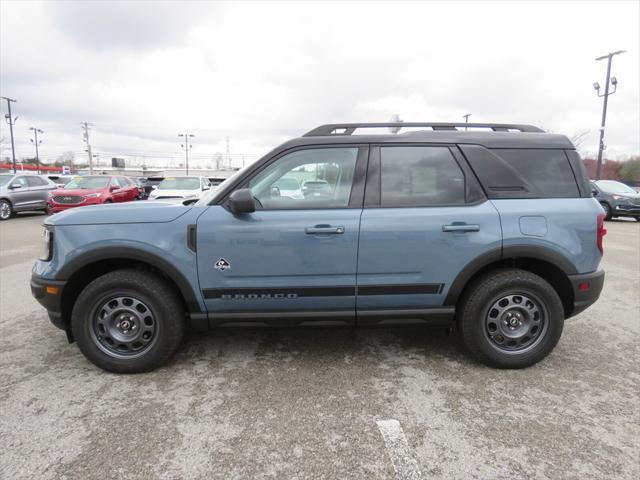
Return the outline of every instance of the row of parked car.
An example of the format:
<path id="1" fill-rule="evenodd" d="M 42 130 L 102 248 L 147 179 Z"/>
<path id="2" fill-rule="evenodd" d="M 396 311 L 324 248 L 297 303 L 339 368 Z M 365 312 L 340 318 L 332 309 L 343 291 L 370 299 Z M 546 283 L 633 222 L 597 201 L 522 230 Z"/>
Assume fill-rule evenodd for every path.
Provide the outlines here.
<path id="1" fill-rule="evenodd" d="M 41 211 L 51 214 L 81 206 L 151 199 L 199 199 L 202 194 L 221 183 L 224 179 L 217 178 L 177 176 L 173 177 L 136 177 L 101 175 L 80 176 L 17 174 L 0 174 L 0 220 L 7 220 L 16 213 L 23 211 Z"/>
<path id="2" fill-rule="evenodd" d="M 218 186 L 225 179 L 198 176 L 144 177 L 111 176 L 105 175 L 82 176 L 11 174 L 0 174 L 0 220 L 6 220 L 15 213 L 23 211 L 41 211 L 51 214 L 71 208 L 82 206 L 138 200 L 199 199 L 203 193 Z M 594 197 L 598 199 L 605 211 L 607 220 L 616 217 L 630 217 L 640 221 L 640 193 L 620 182 L 609 180 L 591 181 Z M 321 197 L 331 192 L 326 181 L 308 181 L 300 183 L 297 179 L 287 177 L 279 180 L 272 188 L 271 195 L 296 199 L 310 197 Z"/>

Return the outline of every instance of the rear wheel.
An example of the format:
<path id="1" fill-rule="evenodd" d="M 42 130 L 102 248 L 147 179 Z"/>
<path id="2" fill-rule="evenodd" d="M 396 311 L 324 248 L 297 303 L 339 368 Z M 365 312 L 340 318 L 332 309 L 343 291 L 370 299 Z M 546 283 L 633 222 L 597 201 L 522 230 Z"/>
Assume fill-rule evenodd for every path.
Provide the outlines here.
<path id="1" fill-rule="evenodd" d="M 11 204 L 8 200 L 4 199 L 0 199 L 0 221 L 9 219 L 14 214 L 13 209 Z"/>
<path id="2" fill-rule="evenodd" d="M 120 270 L 105 274 L 92 282 L 81 292 L 73 308 L 71 323 L 73 334 L 82 353 L 94 364 L 108 371 L 122 373 L 135 373 L 153 370 L 167 361 L 179 346 L 184 333 L 185 313 L 182 304 L 176 293 L 164 280 L 150 273 L 136 270 Z"/>
<path id="3" fill-rule="evenodd" d="M 553 287 L 541 277 L 526 271 L 515 269 L 501 269 L 489 273 L 474 281 L 465 292 L 458 310 L 458 321 L 463 342 L 470 352 L 485 364 L 499 368 L 524 368 L 536 363 L 548 355 L 558 342 L 563 329 L 564 313 L 562 302 Z"/>

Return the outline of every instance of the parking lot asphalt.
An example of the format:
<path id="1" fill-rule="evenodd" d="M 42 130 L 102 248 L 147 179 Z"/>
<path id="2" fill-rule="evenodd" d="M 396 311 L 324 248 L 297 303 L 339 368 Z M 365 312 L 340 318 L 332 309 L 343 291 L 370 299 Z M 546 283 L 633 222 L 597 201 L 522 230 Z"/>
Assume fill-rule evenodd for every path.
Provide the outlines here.
<path id="1" fill-rule="evenodd" d="M 30 269 L 38 251 L 43 215 L 22 216 L 0 223 L 0 479 L 99 478 L 279 478 L 377 479 L 382 478 L 466 479 L 640 479 L 640 222 L 608 221 L 603 265 L 608 274 L 601 300 L 585 312 L 567 321 L 560 343 L 548 358 L 527 370 L 501 371 L 482 366 L 466 355 L 457 340 L 440 329 L 226 329 L 188 336 L 173 361 L 154 373 L 126 376 L 106 373 L 89 363 L 51 323 L 29 292 Z"/>

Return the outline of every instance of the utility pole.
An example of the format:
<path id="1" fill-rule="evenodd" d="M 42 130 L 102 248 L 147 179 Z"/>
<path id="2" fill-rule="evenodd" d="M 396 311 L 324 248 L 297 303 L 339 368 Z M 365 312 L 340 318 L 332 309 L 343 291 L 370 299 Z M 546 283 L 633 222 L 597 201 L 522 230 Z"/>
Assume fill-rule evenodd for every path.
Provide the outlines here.
<path id="1" fill-rule="evenodd" d="M 38 135 L 40 132 L 40 134 L 44 133 L 43 130 L 34 127 L 30 127 L 30 130 L 34 132 L 34 135 L 35 139 L 30 139 L 31 143 L 35 144 L 36 156 L 36 164 L 38 165 L 40 164 L 39 155 L 39 146 L 42 142 L 43 141 L 38 139 Z"/>
<path id="2" fill-rule="evenodd" d="M 599 144 L 599 148 L 597 164 L 596 180 L 600 180 L 602 171 L 603 152 L 605 148 L 604 139 L 606 118 L 608 102 L 608 96 L 613 94 L 617 89 L 617 78 L 610 76 L 613 56 L 626 52 L 623 49 L 597 58 L 594 60 L 598 61 L 606 59 L 608 60 L 606 77 L 605 90 L 604 94 L 600 96 L 600 86 L 598 82 L 594 82 L 593 86 L 597 93 L 598 97 L 604 97 L 600 131 Z M 613 91 L 609 91 L 610 84 L 614 86 Z"/>
<path id="3" fill-rule="evenodd" d="M 183 133 L 185 134 L 179 134 L 178 137 L 184 137 L 185 143 L 180 145 L 182 149 L 183 147 L 185 151 L 186 169 L 186 175 L 189 176 L 188 152 L 191 149 L 193 145 L 189 143 L 189 138 L 195 137 L 195 135 L 187 133 Z"/>
<path id="4" fill-rule="evenodd" d="M 469 113 L 462 116 L 465 118 L 465 124 L 469 123 L 468 122 L 469 117 L 473 114 Z M 469 130 L 468 129 L 465 125 L 465 131 Z"/>
<path id="5" fill-rule="evenodd" d="M 226 140 L 226 154 L 228 166 L 231 170 L 231 160 L 230 147 L 229 138 L 227 135 Z"/>
<path id="6" fill-rule="evenodd" d="M 6 97 L 0 97 L 1 98 L 7 101 L 8 112 L 5 116 L 10 127 L 10 133 L 12 153 L 12 157 L 13 173 L 16 174 L 16 165 L 15 150 L 13 130 L 13 126 L 18 117 L 14 118 L 12 117 L 11 106 L 11 102 L 15 103 L 17 100 Z"/>
<path id="7" fill-rule="evenodd" d="M 89 135 L 90 128 L 93 124 L 86 122 L 82 122 L 83 131 L 83 138 L 86 144 L 89 162 L 89 171 L 90 175 L 93 175 L 93 159 L 92 152 Z"/>

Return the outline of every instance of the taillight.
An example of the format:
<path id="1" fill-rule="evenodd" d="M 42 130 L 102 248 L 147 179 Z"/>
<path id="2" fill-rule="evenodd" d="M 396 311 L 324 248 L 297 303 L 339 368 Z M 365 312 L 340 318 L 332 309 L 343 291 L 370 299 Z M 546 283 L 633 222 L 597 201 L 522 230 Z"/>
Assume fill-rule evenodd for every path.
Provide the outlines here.
<path id="1" fill-rule="evenodd" d="M 597 218 L 597 244 L 598 248 L 603 256 L 603 237 L 606 235 L 607 231 L 604 227 L 604 221 L 606 214 L 604 213 L 600 213 Z"/>

